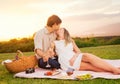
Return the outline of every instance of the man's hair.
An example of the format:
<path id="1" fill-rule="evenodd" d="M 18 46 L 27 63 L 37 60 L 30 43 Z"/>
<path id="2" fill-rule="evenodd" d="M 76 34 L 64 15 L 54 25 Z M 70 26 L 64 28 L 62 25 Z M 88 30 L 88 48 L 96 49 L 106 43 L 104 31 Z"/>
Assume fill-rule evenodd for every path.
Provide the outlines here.
<path id="1" fill-rule="evenodd" d="M 47 22 L 47 26 L 52 27 L 52 25 L 57 24 L 57 25 L 63 22 L 62 21 L 57 15 L 53 15 L 49 17 Z"/>

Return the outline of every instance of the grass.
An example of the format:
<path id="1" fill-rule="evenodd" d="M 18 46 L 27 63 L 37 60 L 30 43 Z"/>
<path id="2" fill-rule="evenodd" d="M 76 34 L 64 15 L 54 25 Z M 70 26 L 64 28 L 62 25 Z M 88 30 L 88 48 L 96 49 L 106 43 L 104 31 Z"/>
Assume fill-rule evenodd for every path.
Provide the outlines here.
<path id="1" fill-rule="evenodd" d="M 69 83 L 74 84 L 118 84 L 120 83 L 120 79 L 101 79 L 103 78 L 90 80 L 84 81 L 80 81 L 66 80 L 62 80 L 46 79 L 32 79 L 18 78 L 14 78 L 13 76 L 14 74 L 9 73 L 5 68 L 4 66 L 0 64 L 0 80 L 0 84 L 71 84 Z M 120 59 L 120 45 L 111 45 L 109 46 L 104 46 L 96 47 L 80 48 L 82 52 L 87 52 L 92 53 L 102 58 L 109 59 Z M 4 60 L 9 59 L 14 59 L 15 53 L 3 53 L 1 54 L 0 55 L 0 63 Z M 34 55 L 34 53 L 32 52 L 24 52 L 24 55 L 28 56 L 30 55 Z"/>

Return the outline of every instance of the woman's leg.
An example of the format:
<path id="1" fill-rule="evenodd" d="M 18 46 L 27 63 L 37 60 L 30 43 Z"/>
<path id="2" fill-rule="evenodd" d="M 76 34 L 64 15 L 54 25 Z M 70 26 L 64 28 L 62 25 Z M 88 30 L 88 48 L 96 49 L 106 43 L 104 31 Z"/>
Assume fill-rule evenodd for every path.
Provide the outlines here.
<path id="1" fill-rule="evenodd" d="M 87 62 L 83 62 L 83 60 L 80 65 L 80 69 L 78 70 L 89 70 L 87 71 L 91 70 L 89 71 L 101 72 L 105 72 L 105 70 L 98 68 Z"/>
<path id="2" fill-rule="evenodd" d="M 85 62 L 87 62 L 91 64 L 91 65 L 103 70 L 114 73 L 115 74 L 120 74 L 120 69 L 117 68 L 108 63 L 102 59 L 92 54 L 87 53 L 83 53 L 82 61 Z"/>

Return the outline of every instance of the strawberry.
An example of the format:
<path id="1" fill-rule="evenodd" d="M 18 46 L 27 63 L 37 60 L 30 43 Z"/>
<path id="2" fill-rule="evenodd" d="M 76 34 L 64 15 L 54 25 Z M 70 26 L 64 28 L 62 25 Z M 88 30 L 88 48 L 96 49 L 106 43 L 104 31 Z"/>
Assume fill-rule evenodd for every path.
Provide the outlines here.
<path id="1" fill-rule="evenodd" d="M 50 71 L 47 72 L 43 75 L 51 76 L 52 74 L 52 72 Z"/>

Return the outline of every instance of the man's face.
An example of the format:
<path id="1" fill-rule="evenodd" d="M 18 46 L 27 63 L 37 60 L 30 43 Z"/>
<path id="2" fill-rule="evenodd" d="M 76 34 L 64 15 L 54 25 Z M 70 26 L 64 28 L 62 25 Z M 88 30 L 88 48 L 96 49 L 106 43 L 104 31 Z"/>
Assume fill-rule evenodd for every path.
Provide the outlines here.
<path id="1" fill-rule="evenodd" d="M 65 29 L 61 28 L 56 31 L 56 35 L 62 38 L 64 38 L 64 30 Z"/>
<path id="2" fill-rule="evenodd" d="M 58 24 L 54 24 L 52 27 L 53 31 L 57 31 L 60 27 L 61 24 L 56 25 Z"/>

